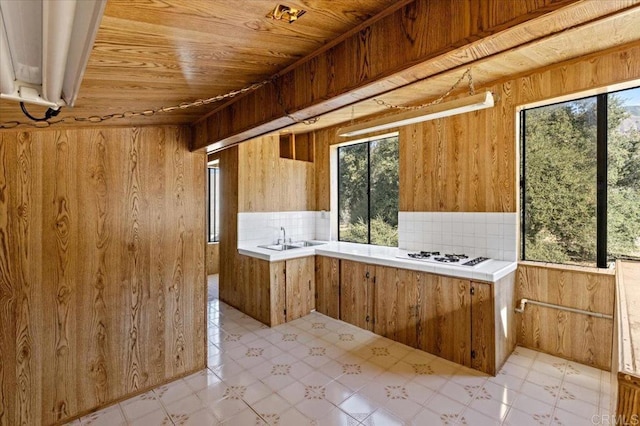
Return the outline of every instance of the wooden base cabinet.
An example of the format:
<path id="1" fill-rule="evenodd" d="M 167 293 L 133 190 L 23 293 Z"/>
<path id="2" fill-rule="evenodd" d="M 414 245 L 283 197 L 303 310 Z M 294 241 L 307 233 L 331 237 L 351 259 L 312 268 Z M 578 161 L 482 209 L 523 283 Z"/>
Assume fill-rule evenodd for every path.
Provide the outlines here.
<path id="1" fill-rule="evenodd" d="M 340 260 L 340 318 L 341 320 L 363 329 L 373 331 L 374 278 L 375 274 L 375 266 L 369 265 L 364 263 L 345 260 Z"/>
<path id="2" fill-rule="evenodd" d="M 514 274 L 494 284 L 442 276 L 421 272 L 374 265 L 345 260 L 340 260 L 340 319 L 396 341 L 425 351 L 454 362 L 494 375 L 515 347 L 514 294 Z"/>
<path id="3" fill-rule="evenodd" d="M 309 257 L 286 260 L 285 271 L 285 285 L 286 289 L 285 293 L 286 307 L 285 316 L 287 322 L 308 315 L 315 307 L 315 265 L 314 256 Z"/>
<path id="4" fill-rule="evenodd" d="M 313 256 L 276 262 L 271 262 L 247 256 L 239 256 L 240 278 L 236 290 L 241 297 L 237 297 L 237 303 L 233 305 L 248 315 L 269 326 L 275 326 L 309 314 L 315 307 L 315 262 Z"/>
<path id="5" fill-rule="evenodd" d="M 420 297 L 416 280 L 418 273 L 408 270 L 389 268 L 384 268 L 384 273 L 382 277 L 376 277 L 375 296 L 375 333 L 415 348 L 419 348 Z"/>
<path id="6" fill-rule="evenodd" d="M 316 286 L 315 297 L 315 303 L 316 311 L 336 319 L 340 319 L 340 259 L 317 255 L 315 261 L 315 282 Z"/>
<path id="7" fill-rule="evenodd" d="M 419 294 L 418 315 L 418 348 L 438 356 L 465 366 L 471 366 L 471 304 L 470 281 L 466 280 L 424 273 L 416 274 L 416 280 Z"/>

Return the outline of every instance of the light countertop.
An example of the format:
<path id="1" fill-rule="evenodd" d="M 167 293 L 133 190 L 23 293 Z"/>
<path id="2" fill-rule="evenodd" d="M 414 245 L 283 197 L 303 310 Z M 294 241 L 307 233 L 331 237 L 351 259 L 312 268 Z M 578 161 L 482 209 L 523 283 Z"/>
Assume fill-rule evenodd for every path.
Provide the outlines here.
<path id="1" fill-rule="evenodd" d="M 443 275 L 491 282 L 495 282 L 517 269 L 517 262 L 494 260 L 483 262 L 475 267 L 444 265 L 408 259 L 398 258 L 397 255 L 408 252 L 397 248 L 344 242 L 327 242 L 326 244 L 283 251 L 275 251 L 255 246 L 242 246 L 238 248 L 240 254 L 272 262 L 317 255 L 350 260 L 372 264 L 426 272 Z"/>

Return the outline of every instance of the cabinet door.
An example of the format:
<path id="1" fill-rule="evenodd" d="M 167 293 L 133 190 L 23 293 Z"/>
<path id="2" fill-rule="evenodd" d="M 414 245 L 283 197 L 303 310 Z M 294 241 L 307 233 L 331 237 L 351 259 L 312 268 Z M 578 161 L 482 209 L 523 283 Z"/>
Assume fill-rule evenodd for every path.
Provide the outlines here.
<path id="1" fill-rule="evenodd" d="M 317 311 L 333 318 L 339 319 L 340 304 L 339 269 L 340 259 L 322 256 L 316 256 L 315 263 L 316 285 L 316 301 L 315 305 Z"/>
<path id="2" fill-rule="evenodd" d="M 494 308 L 492 285 L 485 283 L 471 282 L 472 293 L 471 300 L 472 357 L 471 364 L 472 368 L 494 375 L 496 366 L 495 357 Z"/>
<path id="3" fill-rule="evenodd" d="M 420 273 L 415 271 L 405 270 L 399 269 L 397 274 L 396 287 L 396 295 L 395 299 L 397 308 L 394 315 L 395 321 L 394 340 L 412 347 L 418 347 L 419 317 L 419 301 L 418 286 Z"/>
<path id="4" fill-rule="evenodd" d="M 398 320 L 399 304 L 400 302 L 398 296 L 399 289 L 398 276 L 401 272 L 395 268 L 376 266 L 373 282 L 374 296 L 374 324 L 373 331 L 378 334 L 393 340 L 397 340 L 397 331 L 401 325 Z"/>
<path id="5" fill-rule="evenodd" d="M 314 309 L 315 296 L 315 264 L 314 257 L 309 257 L 287 260 L 286 265 L 285 279 L 286 285 L 286 318 L 287 322 L 299 318 L 308 314 Z"/>
<path id="6" fill-rule="evenodd" d="M 471 337 L 470 280 L 465 280 L 422 273 L 419 278 L 419 296 L 420 310 L 418 344 L 419 348 L 441 357 L 466 366 L 471 366 Z"/>
<path id="7" fill-rule="evenodd" d="M 363 263 L 345 260 L 340 260 L 340 319 L 363 329 L 372 330 L 372 315 L 371 308 L 373 304 L 373 291 L 369 288 L 372 275 L 370 266 Z"/>

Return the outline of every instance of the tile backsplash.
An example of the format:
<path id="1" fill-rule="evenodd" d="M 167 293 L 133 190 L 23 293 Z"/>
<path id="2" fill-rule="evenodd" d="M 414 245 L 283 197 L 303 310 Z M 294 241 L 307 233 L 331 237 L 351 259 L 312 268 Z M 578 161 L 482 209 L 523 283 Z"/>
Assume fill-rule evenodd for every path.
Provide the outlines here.
<path id="1" fill-rule="evenodd" d="M 399 212 L 398 231 L 399 241 L 398 248 L 410 250 L 439 250 L 449 253 L 464 253 L 470 256 L 485 256 L 496 259 L 512 261 L 517 261 L 517 213 L 418 212 Z"/>
<path id="2" fill-rule="evenodd" d="M 500 260 L 517 261 L 517 213 L 415 212 L 398 212 L 398 247 L 407 250 L 440 250 L 447 253 L 464 253 L 470 256 L 485 256 Z M 258 245 L 275 243 L 282 236 L 281 227 L 285 227 L 287 239 L 298 240 L 330 240 L 331 222 L 329 212 L 307 211 L 293 212 L 248 212 L 238 214 L 238 245 Z"/>
<path id="3" fill-rule="evenodd" d="M 275 243 L 282 235 L 281 227 L 285 227 L 287 240 L 291 237 L 292 241 L 318 239 L 329 240 L 329 216 L 326 211 L 323 217 L 322 212 L 310 211 L 289 211 L 287 212 L 248 212 L 238 213 L 238 245 L 254 245 Z"/>

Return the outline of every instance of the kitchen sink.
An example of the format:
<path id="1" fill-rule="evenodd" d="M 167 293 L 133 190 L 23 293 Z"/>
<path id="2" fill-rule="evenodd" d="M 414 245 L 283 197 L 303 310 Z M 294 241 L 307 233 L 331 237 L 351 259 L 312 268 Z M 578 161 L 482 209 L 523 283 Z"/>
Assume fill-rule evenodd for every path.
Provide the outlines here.
<path id="1" fill-rule="evenodd" d="M 259 245 L 258 247 L 276 251 L 283 251 L 288 250 L 315 246 L 325 244 L 324 242 L 302 241 L 293 242 L 288 244 L 279 244 L 263 245 Z"/>
<path id="2" fill-rule="evenodd" d="M 296 247 L 311 247 L 324 244 L 327 244 L 323 242 L 303 241 L 297 241 L 289 244 Z"/>
<path id="3" fill-rule="evenodd" d="M 259 245 L 258 247 L 276 251 L 281 251 L 299 248 L 303 246 L 299 246 L 287 244 L 273 244 L 271 245 Z"/>

